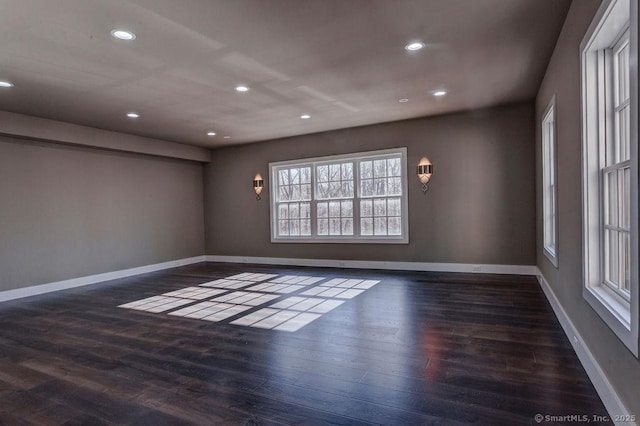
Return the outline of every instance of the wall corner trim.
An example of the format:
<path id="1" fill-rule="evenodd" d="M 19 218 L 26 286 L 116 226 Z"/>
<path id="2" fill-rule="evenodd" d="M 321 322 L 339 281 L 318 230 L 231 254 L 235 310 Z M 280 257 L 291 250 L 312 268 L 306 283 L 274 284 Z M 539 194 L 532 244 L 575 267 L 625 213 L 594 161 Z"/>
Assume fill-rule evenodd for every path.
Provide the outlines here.
<path id="1" fill-rule="evenodd" d="M 624 405 L 599 364 L 568 315 L 560 303 L 552 289 L 540 270 L 537 267 L 536 276 L 540 285 L 554 312 L 573 348 L 608 412 L 613 419 L 616 416 L 625 417 L 631 414 Z M 624 425 L 637 424 L 627 422 L 614 422 L 617 424 Z"/>
<path id="2" fill-rule="evenodd" d="M 393 261 L 371 261 L 323 259 L 287 258 L 265 257 L 248 257 L 240 256 L 206 255 L 206 262 L 246 263 L 295 266 L 343 268 L 389 270 L 412 271 L 445 272 L 482 273 L 526 275 L 536 275 L 537 266 L 521 265 L 477 264 L 445 263 L 407 262 Z"/>
<path id="3" fill-rule="evenodd" d="M 71 279 L 4 291 L 0 292 L 0 302 L 23 298 L 67 289 L 108 281 L 138 275 L 187 265 L 197 263 L 205 262 L 205 256 L 197 256 L 195 257 L 187 258 L 133 268 Z"/>

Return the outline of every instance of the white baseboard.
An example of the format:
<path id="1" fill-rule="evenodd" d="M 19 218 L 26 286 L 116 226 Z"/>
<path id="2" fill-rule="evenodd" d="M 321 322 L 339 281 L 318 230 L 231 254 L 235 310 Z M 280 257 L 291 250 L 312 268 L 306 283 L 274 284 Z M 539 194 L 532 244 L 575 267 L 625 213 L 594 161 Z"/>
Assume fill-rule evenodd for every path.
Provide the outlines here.
<path id="1" fill-rule="evenodd" d="M 105 273 L 44 284 L 0 292 L 0 302 L 22 298 L 87 285 L 152 272 L 196 263 L 205 262 L 205 256 L 198 256 L 128 269 Z"/>
<path id="2" fill-rule="evenodd" d="M 207 255 L 205 259 L 209 262 L 248 263 L 294 266 L 325 267 L 365 269 L 399 270 L 410 271 L 455 272 L 530 275 L 535 275 L 537 271 L 537 266 L 520 265 L 476 264 L 442 263 L 408 262 L 386 261 L 368 261 L 321 259 L 285 258 L 265 257 L 254 257 Z"/>
<path id="3" fill-rule="evenodd" d="M 557 298 L 555 294 L 539 269 L 535 272 L 537 278 L 543 291 L 551 305 L 554 312 L 565 332 L 574 349 L 610 416 L 614 418 L 617 416 L 629 416 L 630 414 L 618 396 L 610 382 L 578 331 Z M 614 422 L 617 424 L 629 426 L 637 423 L 623 422 Z"/>

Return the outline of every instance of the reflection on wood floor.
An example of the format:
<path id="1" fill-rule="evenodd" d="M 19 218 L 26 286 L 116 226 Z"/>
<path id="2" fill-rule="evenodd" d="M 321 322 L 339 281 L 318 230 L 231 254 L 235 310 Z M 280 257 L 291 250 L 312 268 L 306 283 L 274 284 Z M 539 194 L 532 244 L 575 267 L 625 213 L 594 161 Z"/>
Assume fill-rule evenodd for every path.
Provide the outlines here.
<path id="1" fill-rule="evenodd" d="M 535 414 L 569 414 L 606 415 L 606 411 L 572 349 L 534 277 L 501 275 L 401 272 L 203 263 L 0 304 L 0 424 L 350 424 L 408 425 L 441 423 L 532 424 Z M 173 299 L 154 305 L 155 297 Z"/>

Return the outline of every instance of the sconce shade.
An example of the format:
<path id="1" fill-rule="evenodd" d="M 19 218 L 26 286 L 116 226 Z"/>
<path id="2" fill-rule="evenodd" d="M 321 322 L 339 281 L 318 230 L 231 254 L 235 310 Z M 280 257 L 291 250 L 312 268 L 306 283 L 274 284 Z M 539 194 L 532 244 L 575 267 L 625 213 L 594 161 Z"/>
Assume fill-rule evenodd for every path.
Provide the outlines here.
<path id="1" fill-rule="evenodd" d="M 417 174 L 419 179 L 422 184 L 422 190 L 425 194 L 428 189 L 428 184 L 432 176 L 433 172 L 433 165 L 427 157 L 423 157 L 420 161 L 417 167 Z"/>
<path id="2" fill-rule="evenodd" d="M 258 199 L 260 199 L 260 195 L 264 187 L 264 181 L 261 175 L 261 174 L 258 173 L 254 178 L 253 183 L 253 187 Z"/>
<path id="3" fill-rule="evenodd" d="M 433 165 L 427 157 L 423 157 L 420 161 L 417 167 L 417 172 L 420 182 L 424 184 L 428 183 L 433 173 Z"/>

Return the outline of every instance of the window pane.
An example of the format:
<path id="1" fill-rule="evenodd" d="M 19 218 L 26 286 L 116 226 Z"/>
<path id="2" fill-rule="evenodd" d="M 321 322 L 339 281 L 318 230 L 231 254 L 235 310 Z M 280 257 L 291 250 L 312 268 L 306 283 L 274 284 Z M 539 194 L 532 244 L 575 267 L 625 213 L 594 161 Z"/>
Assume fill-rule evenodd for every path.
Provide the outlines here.
<path id="1" fill-rule="evenodd" d="M 390 217 L 388 220 L 388 234 L 391 235 L 401 235 L 401 219 L 398 217 Z"/>
<path id="2" fill-rule="evenodd" d="M 622 161 L 631 159 L 630 158 L 630 107 L 628 104 L 620 113 L 622 123 L 621 126 L 622 137 L 621 146 L 621 159 Z"/>
<path id="3" fill-rule="evenodd" d="M 373 169 L 374 167 L 374 177 L 385 177 L 387 176 L 386 167 L 386 161 L 384 160 L 376 160 L 375 159 Z"/>
<path id="4" fill-rule="evenodd" d="M 329 221 L 329 234 L 332 235 L 341 235 L 341 219 L 339 218 L 331 218 Z"/>
<path id="5" fill-rule="evenodd" d="M 377 235 L 387 235 L 387 221 L 386 217 L 382 218 L 375 218 L 374 221 L 374 234 Z"/>
<path id="6" fill-rule="evenodd" d="M 278 235 L 283 236 L 287 236 L 289 235 L 288 228 L 288 221 L 286 220 L 281 220 L 279 221 L 278 222 Z"/>
<path id="7" fill-rule="evenodd" d="M 628 106 L 623 108 L 615 113 L 615 135 L 616 139 L 612 143 L 618 154 L 618 159 L 614 158 L 614 162 L 626 161 L 629 157 L 629 134 L 630 128 L 628 118 Z"/>
<path id="8" fill-rule="evenodd" d="M 608 274 L 607 279 L 612 283 L 617 286 L 619 282 L 619 262 L 618 249 L 619 245 L 618 232 L 612 231 L 605 231 L 607 236 L 608 266 Z"/>
<path id="9" fill-rule="evenodd" d="M 298 219 L 299 217 L 299 204 L 297 203 L 293 203 L 289 205 L 289 218 L 292 219 Z"/>
<path id="10" fill-rule="evenodd" d="M 371 218 L 364 218 L 360 220 L 361 228 L 361 235 L 373 235 L 373 219 Z"/>
<path id="11" fill-rule="evenodd" d="M 607 215 L 605 219 L 607 224 L 617 226 L 618 222 L 618 193 L 617 178 L 617 174 L 615 171 L 606 174 L 607 196 L 607 207 L 606 211 Z"/>
<path id="12" fill-rule="evenodd" d="M 342 201 L 341 204 L 341 216 L 344 217 L 352 217 L 353 215 L 353 202 L 351 201 Z"/>
<path id="13" fill-rule="evenodd" d="M 311 234 L 311 223 L 310 219 L 305 219 L 300 221 L 300 234 L 304 236 L 310 236 Z"/>
<path id="14" fill-rule="evenodd" d="M 321 199 L 325 199 L 329 197 L 329 184 L 327 183 L 319 183 L 318 186 L 318 192 L 317 197 Z"/>
<path id="15" fill-rule="evenodd" d="M 623 181 L 622 206 L 622 221 L 621 226 L 626 228 L 630 228 L 630 213 L 631 189 L 630 182 L 631 170 L 627 167 L 620 172 L 623 174 Z"/>
<path id="16" fill-rule="evenodd" d="M 280 204 L 278 207 L 278 218 L 281 219 L 287 219 L 288 217 L 288 215 L 289 209 L 287 204 Z"/>
<path id="17" fill-rule="evenodd" d="M 618 96 L 619 102 L 623 101 L 629 98 L 629 55 L 630 51 L 628 38 L 621 46 L 620 50 L 616 53 L 616 67 L 618 70 L 617 80 L 618 78 Z"/>
<path id="18" fill-rule="evenodd" d="M 351 181 L 343 181 L 341 185 L 341 192 L 343 197 L 352 197 L 354 196 L 353 191 L 353 182 Z"/>
<path id="19" fill-rule="evenodd" d="M 294 168 L 290 169 L 290 175 L 291 183 L 294 184 L 299 184 L 300 182 L 300 176 L 299 169 L 297 168 Z"/>
<path id="20" fill-rule="evenodd" d="M 300 179 L 301 183 L 310 183 L 311 181 L 311 171 L 310 167 L 305 167 L 300 169 L 301 173 L 301 177 Z"/>
<path id="21" fill-rule="evenodd" d="M 401 216 L 401 202 L 400 198 L 390 198 L 389 200 L 388 198 L 387 209 L 387 214 L 390 216 Z"/>
<path id="22" fill-rule="evenodd" d="M 290 220 L 290 224 L 289 222 L 290 228 L 290 235 L 293 236 L 297 236 L 300 234 L 299 225 L 299 221 L 297 220 Z"/>
<path id="23" fill-rule="evenodd" d="M 360 196 L 362 197 L 366 197 L 373 196 L 373 180 L 371 179 L 367 179 L 365 180 L 361 180 L 361 192 Z"/>
<path id="24" fill-rule="evenodd" d="M 384 216 L 387 214 L 386 211 L 386 199 L 375 199 L 374 202 L 374 216 L 378 217 L 379 216 Z"/>
<path id="25" fill-rule="evenodd" d="M 300 212 L 299 214 L 300 218 L 310 218 L 310 204 L 308 203 L 300 203 Z"/>
<path id="26" fill-rule="evenodd" d="M 340 202 L 337 201 L 333 202 L 333 201 L 329 203 L 329 216 L 332 217 L 340 217 Z"/>
<path id="27" fill-rule="evenodd" d="M 329 198 L 337 198 L 342 196 L 341 191 L 341 183 L 339 182 L 333 182 L 333 181 L 329 183 Z"/>
<path id="28" fill-rule="evenodd" d="M 329 165 L 329 180 L 332 181 L 337 181 L 341 180 L 341 175 L 340 171 L 341 169 L 340 164 L 333 164 Z"/>
<path id="29" fill-rule="evenodd" d="M 328 235 L 328 219 L 318 219 L 318 235 Z"/>
<path id="30" fill-rule="evenodd" d="M 278 175 L 279 173 L 279 185 L 287 185 L 290 183 L 289 180 L 289 172 L 286 168 L 285 170 L 279 170 Z"/>
<path id="31" fill-rule="evenodd" d="M 398 158 L 394 158 L 392 159 L 388 159 L 387 162 L 387 166 L 388 176 L 393 177 L 400 177 L 401 175 L 400 159 Z"/>
<path id="32" fill-rule="evenodd" d="M 349 218 L 343 218 L 342 221 L 342 235 L 353 235 L 353 219 Z"/>
<path id="33" fill-rule="evenodd" d="M 372 161 L 364 161 L 360 162 L 360 178 L 363 179 L 368 179 L 373 178 L 373 165 Z"/>
<path id="34" fill-rule="evenodd" d="M 301 185 L 301 199 L 304 200 L 310 200 L 311 198 L 311 185 L 309 184 L 305 184 Z"/>
<path id="35" fill-rule="evenodd" d="M 279 188 L 279 201 L 288 201 L 290 200 L 289 191 L 289 187 L 285 187 L 281 186 Z"/>
<path id="36" fill-rule="evenodd" d="M 353 163 L 345 163 L 341 165 L 342 169 L 342 180 L 352 180 L 353 178 Z"/>
<path id="37" fill-rule="evenodd" d="M 631 269 L 630 240 L 630 233 L 622 233 L 621 238 L 622 236 L 623 241 L 622 246 L 622 256 L 621 256 L 623 275 L 622 285 L 622 289 L 627 292 L 630 292 L 631 273 Z"/>
<path id="38" fill-rule="evenodd" d="M 387 180 L 385 179 L 374 179 L 374 180 L 375 195 L 382 196 L 387 195 L 387 188 L 386 183 L 387 185 Z"/>
<path id="39" fill-rule="evenodd" d="M 397 177 L 393 177 L 395 178 L 389 178 L 387 182 L 387 185 L 388 195 L 402 195 L 401 178 Z"/>
<path id="40" fill-rule="evenodd" d="M 327 202 L 317 203 L 317 214 L 318 218 L 324 218 L 328 217 L 328 204 Z"/>
<path id="41" fill-rule="evenodd" d="M 328 173 L 328 167 L 327 165 L 323 165 L 321 166 L 317 166 L 316 171 L 317 169 L 317 178 L 318 182 L 326 182 L 329 180 Z"/>
<path id="42" fill-rule="evenodd" d="M 373 215 L 373 204 L 372 200 L 361 200 L 360 203 L 360 216 L 363 217 L 372 217 Z"/>
<path id="43" fill-rule="evenodd" d="M 556 202 L 555 185 L 549 185 L 550 208 L 549 223 L 550 221 L 548 240 L 553 249 L 554 253 L 556 248 Z"/>
<path id="44" fill-rule="evenodd" d="M 296 184 L 291 186 L 291 200 L 296 201 L 301 199 L 301 189 L 299 184 Z"/>

